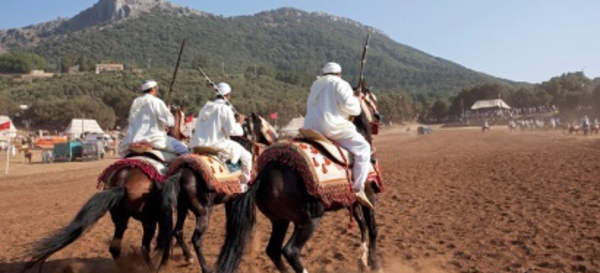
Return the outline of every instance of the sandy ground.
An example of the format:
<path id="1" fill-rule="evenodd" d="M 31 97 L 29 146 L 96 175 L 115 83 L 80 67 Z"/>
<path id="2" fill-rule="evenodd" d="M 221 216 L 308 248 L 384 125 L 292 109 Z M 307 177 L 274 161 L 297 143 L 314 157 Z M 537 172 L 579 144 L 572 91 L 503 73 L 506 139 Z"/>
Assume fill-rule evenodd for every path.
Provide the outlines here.
<path id="1" fill-rule="evenodd" d="M 477 129 L 440 129 L 428 136 L 417 136 L 414 129 L 407 133 L 404 128 L 387 129 L 377 139 L 378 156 L 382 163 L 387 190 L 379 196 L 377 207 L 380 254 L 387 272 L 413 273 L 418 272 L 600 272 L 600 137 L 568 136 L 558 132 L 534 133 L 512 133 L 494 126 L 491 132 L 483 134 Z M 0 272 L 18 272 L 25 259 L 21 255 L 29 244 L 68 223 L 83 204 L 95 192 L 96 176 L 115 159 L 91 162 L 44 164 L 25 164 L 19 156 L 11 162 L 10 175 L 4 175 L 5 154 L 0 154 Z M 46 263 L 44 272 L 68 272 L 89 273 L 112 272 L 142 272 L 136 252 L 140 242 L 141 227 L 137 221 L 131 221 L 124 240 L 126 256 L 117 266 L 110 258 L 107 247 L 113 231 L 110 218 L 105 216 L 87 233 L 76 242 L 56 254 Z M 303 251 L 304 262 L 310 272 L 358 272 L 359 236 L 357 227 L 348 231 L 348 215 L 346 210 L 327 214 L 314 237 Z M 264 252 L 270 231 L 269 223 L 261 215 L 251 251 L 246 255 L 240 272 L 276 272 Z M 212 215 L 210 228 L 204 242 L 205 255 L 211 263 L 215 261 L 224 235 L 224 208 L 219 206 Z M 180 249 L 176 249 L 172 262 L 164 272 L 200 272 L 197 263 L 185 268 Z M 193 228 L 191 216 L 186 227 L 186 237 L 190 238 Z M 36 153 L 34 161 L 41 161 L 40 155 Z"/>

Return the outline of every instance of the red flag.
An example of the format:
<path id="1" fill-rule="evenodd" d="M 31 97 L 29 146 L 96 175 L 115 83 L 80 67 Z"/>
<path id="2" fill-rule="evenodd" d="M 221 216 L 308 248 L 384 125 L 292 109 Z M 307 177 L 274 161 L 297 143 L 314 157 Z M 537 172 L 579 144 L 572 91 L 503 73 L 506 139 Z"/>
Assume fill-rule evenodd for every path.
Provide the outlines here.
<path id="1" fill-rule="evenodd" d="M 269 114 L 269 118 L 272 119 L 276 119 L 278 118 L 278 114 L 277 112 L 273 112 Z"/>
<path id="2" fill-rule="evenodd" d="M 190 115 L 186 117 L 185 120 L 185 124 L 189 124 L 189 123 L 193 122 L 193 117 L 194 119 L 193 115 Z"/>
<path id="3" fill-rule="evenodd" d="M 10 128 L 10 121 L 6 121 L 8 122 L 1 123 L 0 126 L 0 131 L 5 130 L 9 130 Z"/>

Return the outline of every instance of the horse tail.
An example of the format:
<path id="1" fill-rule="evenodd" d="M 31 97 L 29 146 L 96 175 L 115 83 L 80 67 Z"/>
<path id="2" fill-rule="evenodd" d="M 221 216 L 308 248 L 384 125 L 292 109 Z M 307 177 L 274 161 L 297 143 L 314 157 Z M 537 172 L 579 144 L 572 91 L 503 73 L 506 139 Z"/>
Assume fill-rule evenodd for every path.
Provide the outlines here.
<path id="1" fill-rule="evenodd" d="M 159 220 L 160 227 L 157 239 L 157 249 L 162 251 L 161 264 L 166 263 L 170 254 L 172 245 L 171 244 L 173 233 L 173 223 L 172 212 L 177 206 L 177 200 L 180 190 L 180 186 L 179 181 L 181 177 L 181 172 L 177 172 L 164 181 L 161 193 Z"/>
<path id="2" fill-rule="evenodd" d="M 165 180 L 162 191 L 163 191 L 161 204 L 164 210 L 168 207 L 173 209 L 177 207 L 178 199 L 179 194 L 181 189 L 180 186 L 180 181 L 182 174 L 181 170 L 180 170 L 170 176 Z"/>
<path id="3" fill-rule="evenodd" d="M 217 262 L 217 268 L 216 272 L 221 273 L 233 273 L 238 268 L 245 250 L 246 245 L 250 239 L 256 220 L 256 212 L 255 205 L 256 193 L 260 185 L 260 181 L 258 178 L 247 192 L 239 196 L 225 206 L 228 206 L 227 211 L 226 237 Z"/>
<path id="4" fill-rule="evenodd" d="M 77 239 L 96 223 L 107 211 L 117 206 L 125 196 L 124 188 L 114 188 L 94 194 L 76 215 L 69 225 L 57 231 L 53 234 L 39 241 L 34 244 L 34 249 L 30 251 L 31 260 L 26 263 L 22 273 L 28 270 L 40 263 L 40 270 L 45 260 L 58 251 L 72 243 Z"/>

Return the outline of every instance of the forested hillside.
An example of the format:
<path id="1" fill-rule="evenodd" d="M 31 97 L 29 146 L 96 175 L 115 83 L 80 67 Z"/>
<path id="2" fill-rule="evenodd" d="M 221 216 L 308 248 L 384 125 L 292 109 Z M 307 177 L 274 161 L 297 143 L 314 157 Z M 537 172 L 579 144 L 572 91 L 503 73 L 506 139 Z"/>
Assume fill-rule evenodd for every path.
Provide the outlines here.
<path id="1" fill-rule="evenodd" d="M 123 63 L 130 67 L 149 69 L 165 69 L 173 66 L 178 47 L 182 39 L 189 38 L 182 66 L 193 67 L 200 65 L 231 74 L 240 74 L 256 65 L 287 73 L 306 82 L 316 74 L 322 65 L 328 61 L 336 61 L 342 64 L 346 76 L 354 82 L 358 71 L 364 39 L 367 33 L 372 34 L 366 74 L 372 83 L 382 89 L 400 89 L 410 91 L 443 92 L 455 92 L 463 87 L 484 82 L 507 82 L 468 69 L 454 63 L 432 56 L 413 48 L 397 43 L 378 31 L 347 19 L 316 13 L 310 13 L 295 9 L 286 8 L 252 15 L 228 18 L 206 14 L 183 13 L 178 9 L 156 9 L 138 18 L 112 24 L 107 24 L 78 31 L 47 37 L 35 47 L 28 49 L 46 58 L 48 68 L 56 68 L 60 62 L 63 70 L 76 63 L 85 69 L 91 69 L 95 63 L 104 62 Z"/>

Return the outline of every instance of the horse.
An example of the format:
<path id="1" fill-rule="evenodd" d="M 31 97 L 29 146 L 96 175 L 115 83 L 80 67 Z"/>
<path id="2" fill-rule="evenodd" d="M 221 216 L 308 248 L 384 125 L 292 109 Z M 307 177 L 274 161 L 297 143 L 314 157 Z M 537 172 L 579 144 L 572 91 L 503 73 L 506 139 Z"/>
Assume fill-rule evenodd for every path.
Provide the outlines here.
<path id="1" fill-rule="evenodd" d="M 29 146 L 25 145 L 21 145 L 23 146 L 17 147 L 19 153 L 23 152 L 24 158 L 27 160 L 28 164 L 31 164 L 32 159 L 33 155 L 33 149 Z"/>
<path id="2" fill-rule="evenodd" d="M 187 212 L 190 211 L 196 216 L 196 223 L 192 239 L 192 243 L 202 271 L 205 273 L 212 272 L 205 259 L 202 250 L 202 244 L 203 236 L 208 227 L 209 223 L 210 214 L 214 206 L 229 202 L 231 196 L 224 196 L 213 189 L 209 189 L 206 177 L 187 164 L 184 164 L 177 167 L 172 176 L 177 185 L 172 192 L 167 194 L 172 198 L 177 200 L 171 201 L 172 204 L 176 204 L 177 219 L 173 233 L 178 245 L 182 248 L 183 254 L 185 259 L 188 264 L 192 264 L 193 260 L 190 252 L 184 240 L 183 228 L 186 218 Z M 272 130 L 272 128 L 267 122 L 258 115 L 252 113 L 251 120 L 247 119 L 243 124 L 244 132 L 244 136 L 231 138 L 236 141 L 253 153 L 253 159 L 267 146 L 277 141 L 268 130 Z M 271 128 L 266 130 L 263 128 Z"/>
<path id="3" fill-rule="evenodd" d="M 171 199 L 162 193 L 173 192 L 174 182 L 167 180 L 163 185 L 158 182 L 164 178 L 158 173 L 154 172 L 151 164 L 137 158 L 129 158 L 130 154 L 105 169 L 98 184 L 99 188 L 103 190 L 93 195 L 84 205 L 68 225 L 36 243 L 34 249 L 30 251 L 31 260 L 24 265 L 23 273 L 39 264 L 41 270 L 44 262 L 53 254 L 74 242 L 97 222 L 106 212 L 110 212 L 111 218 L 115 228 L 109 247 L 109 251 L 114 261 L 118 261 L 121 256 L 121 242 L 131 217 L 143 223 L 143 234 L 140 250 L 143 259 L 150 270 L 156 272 L 167 263 L 170 251 L 171 234 L 173 227 Z M 139 151 L 134 155 L 160 162 L 164 160 L 148 147 L 142 147 L 143 151 Z M 155 265 L 150 254 L 151 242 L 156 232 L 158 224 L 158 232 L 156 248 L 156 256 L 160 257 L 159 265 Z"/>
<path id="4" fill-rule="evenodd" d="M 594 123 L 591 127 L 591 132 L 589 133 L 594 133 L 595 131 L 595 134 L 599 134 L 600 128 L 600 123 Z"/>
<path id="5" fill-rule="evenodd" d="M 591 128 L 591 124 L 588 122 L 584 122 L 582 128 L 583 134 L 584 136 L 588 136 L 590 134 Z"/>
<path id="6" fill-rule="evenodd" d="M 569 134 L 572 134 L 574 131 L 577 135 L 579 132 L 582 128 L 580 125 L 576 124 L 571 124 L 567 125 L 567 130 Z"/>
<path id="7" fill-rule="evenodd" d="M 282 259 L 282 254 L 296 273 L 307 272 L 301 261 L 301 250 L 314 233 L 321 219 L 326 212 L 342 209 L 350 209 L 359 224 L 361 235 L 361 265 L 375 271 L 382 272 L 381 265 L 376 253 L 377 249 L 376 243 L 378 234 L 375 218 L 375 210 L 355 202 L 348 206 L 327 206 L 323 201 L 309 194 L 307 187 L 300 173 L 292 165 L 277 161 L 268 163 L 259 170 L 256 180 L 248 191 L 232 200 L 228 207 L 227 219 L 226 238 L 217 261 L 217 273 L 233 273 L 238 268 L 256 221 L 256 206 L 270 220 L 272 227 L 272 232 L 266 251 L 268 256 L 280 272 L 289 272 Z M 375 104 L 376 99 L 369 90 L 364 90 L 364 95 L 361 99 L 361 114 L 353 120 L 358 132 L 362 134 L 368 142 L 372 144 L 372 132 L 376 133 L 376 124 L 380 123 L 381 118 Z M 375 204 L 374 183 L 367 183 L 366 188 L 371 203 Z M 290 222 L 294 223 L 294 230 L 288 242 L 282 247 Z M 276 145 L 272 145 L 259 157 L 258 162 L 271 150 Z M 369 245 L 367 246 L 366 232 L 368 228 Z M 279 143 L 278 145 L 292 145 L 288 143 Z"/>

